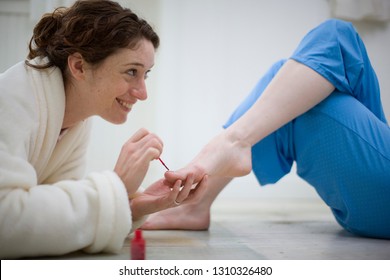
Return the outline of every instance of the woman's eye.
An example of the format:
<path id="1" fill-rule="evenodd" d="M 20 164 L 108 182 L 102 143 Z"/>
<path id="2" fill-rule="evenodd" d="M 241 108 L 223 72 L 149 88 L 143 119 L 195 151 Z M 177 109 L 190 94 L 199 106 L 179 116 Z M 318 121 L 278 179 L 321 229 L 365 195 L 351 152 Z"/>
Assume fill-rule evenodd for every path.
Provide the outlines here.
<path id="1" fill-rule="evenodd" d="M 136 77 L 138 73 L 137 69 L 132 69 L 127 71 L 127 75 L 131 76 L 132 77 Z M 144 77 L 144 79 L 147 79 L 149 75 L 150 71 L 146 71 L 148 72 L 145 72 Z"/>
<path id="2" fill-rule="evenodd" d="M 135 77 L 137 73 L 137 70 L 133 69 L 130 70 L 126 73 L 131 76 Z"/>

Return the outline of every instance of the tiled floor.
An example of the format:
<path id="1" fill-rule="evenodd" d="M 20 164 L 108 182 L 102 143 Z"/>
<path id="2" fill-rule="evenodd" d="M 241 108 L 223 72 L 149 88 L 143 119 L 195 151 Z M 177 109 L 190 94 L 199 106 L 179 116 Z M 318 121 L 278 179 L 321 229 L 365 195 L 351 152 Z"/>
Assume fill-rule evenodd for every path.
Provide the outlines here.
<path id="1" fill-rule="evenodd" d="M 300 200 L 286 201 L 242 201 L 218 200 L 213 207 L 212 223 L 209 231 L 143 231 L 147 246 L 146 258 L 152 260 L 174 260 L 178 259 L 187 260 L 212 259 L 221 260 L 234 259 L 243 260 L 247 259 L 294 260 L 342 260 L 347 259 L 351 260 L 390 259 L 390 240 L 384 240 L 356 237 L 341 229 L 327 208 L 319 201 L 304 201 Z M 130 253 L 129 242 L 127 241 L 119 255 L 109 255 L 105 254 L 91 255 L 77 253 L 65 256 L 60 259 L 130 259 Z"/>

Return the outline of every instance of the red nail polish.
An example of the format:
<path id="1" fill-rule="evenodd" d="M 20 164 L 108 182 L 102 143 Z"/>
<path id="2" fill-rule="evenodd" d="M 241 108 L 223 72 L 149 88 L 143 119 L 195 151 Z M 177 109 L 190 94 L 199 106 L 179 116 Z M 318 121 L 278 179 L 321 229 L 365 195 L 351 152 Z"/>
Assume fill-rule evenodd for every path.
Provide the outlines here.
<path id="1" fill-rule="evenodd" d="M 145 260 L 145 241 L 142 235 L 142 231 L 139 229 L 138 228 L 135 232 L 135 235 L 131 241 L 131 259 L 134 260 Z"/>

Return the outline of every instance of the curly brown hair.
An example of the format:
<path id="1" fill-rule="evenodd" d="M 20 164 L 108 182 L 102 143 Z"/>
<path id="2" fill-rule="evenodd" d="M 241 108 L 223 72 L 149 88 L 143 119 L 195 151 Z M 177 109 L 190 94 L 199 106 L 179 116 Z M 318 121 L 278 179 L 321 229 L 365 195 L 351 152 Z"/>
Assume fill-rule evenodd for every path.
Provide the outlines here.
<path id="1" fill-rule="evenodd" d="M 135 48 L 140 40 L 145 39 L 149 40 L 157 50 L 160 41 L 158 36 L 151 26 L 144 20 L 140 18 L 134 13 L 130 9 L 124 8 L 115 2 L 107 0 L 78 0 L 69 8 L 58 8 L 52 13 L 45 14 L 35 27 L 29 45 L 29 50 L 28 59 L 24 62 L 28 65 L 37 69 L 45 69 L 54 66 L 60 68 L 63 74 L 67 68 L 67 62 L 68 56 L 77 52 L 81 54 L 85 61 L 93 65 L 97 65 L 120 48 Z M 28 61 L 37 57 L 48 57 L 48 63 L 43 65 L 35 65 Z"/>

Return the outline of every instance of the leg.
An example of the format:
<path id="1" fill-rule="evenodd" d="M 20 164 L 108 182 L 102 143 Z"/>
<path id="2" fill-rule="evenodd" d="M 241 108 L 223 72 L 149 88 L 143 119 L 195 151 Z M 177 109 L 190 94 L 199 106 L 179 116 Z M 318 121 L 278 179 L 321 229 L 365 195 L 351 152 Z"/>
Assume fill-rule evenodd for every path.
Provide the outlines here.
<path id="1" fill-rule="evenodd" d="M 390 198 L 389 184 L 390 180 L 389 164 L 390 152 L 389 143 L 390 135 L 381 103 L 379 85 L 363 43 L 351 24 L 336 20 L 329 20 L 312 31 L 305 37 L 291 58 L 307 65 L 329 80 L 337 89 L 329 98 L 296 120 L 292 125 L 294 129 L 294 147 L 299 175 L 315 187 L 318 193 L 331 208 L 338 222 L 346 229 L 357 234 L 375 237 L 390 238 L 390 225 L 387 221 L 390 217 L 390 211 L 387 205 Z"/>
<path id="2" fill-rule="evenodd" d="M 292 161 L 297 161 L 298 175 L 315 187 L 316 190 L 335 215 L 336 220 L 347 230 L 360 235 L 383 238 L 390 238 L 390 208 L 387 203 L 390 199 L 390 132 L 384 116 L 380 98 L 379 85 L 362 42 L 350 24 L 338 21 L 328 21 L 311 32 L 301 43 L 292 58 L 310 67 L 331 81 L 337 89 L 326 99 L 315 107 L 278 130 L 252 147 L 253 169 L 260 183 L 273 183 L 289 171 Z"/>
<path id="3" fill-rule="evenodd" d="M 310 109 L 322 101 L 336 89 L 351 95 L 362 103 L 381 120 L 385 121 L 384 115 L 380 99 L 379 86 L 376 75 L 372 67 L 363 43 L 351 24 L 338 20 L 329 20 L 312 30 L 302 41 L 290 59 L 280 69 L 264 90 L 260 97 L 255 101 L 245 114 L 227 129 L 231 132 L 227 137 L 232 136 L 239 140 L 243 139 L 253 145 L 282 126 Z"/>
<path id="4" fill-rule="evenodd" d="M 307 113 L 298 118 L 291 124 L 292 130 L 293 147 L 297 164 L 297 174 L 313 186 L 321 197 L 330 208 L 339 224 L 350 232 L 360 235 L 381 238 L 390 238 L 390 147 L 390 128 L 356 99 L 347 94 L 334 92 L 330 97 Z"/>
<path id="5" fill-rule="evenodd" d="M 284 71 L 272 80 L 272 86 L 267 85 L 263 95 L 260 89 L 252 95 L 256 96 L 242 106 L 242 114 L 249 126 L 243 125 L 244 130 L 253 130 L 257 112 L 257 119 L 264 119 L 264 111 L 258 109 L 264 98 L 258 97 L 266 95 L 266 99 L 275 100 L 272 96 L 277 95 L 276 101 L 280 99 L 280 92 L 288 100 L 296 99 L 300 101 L 301 94 L 310 99 L 311 94 L 319 90 L 318 85 L 327 92 L 329 82 L 337 89 L 344 90 L 356 99 L 355 103 L 363 104 L 362 108 L 376 117 L 372 125 L 382 123 L 386 128 L 377 130 L 379 135 L 383 133 L 383 141 L 376 145 L 377 150 L 381 150 L 381 144 L 389 142 L 383 113 L 375 74 L 370 64 L 363 45 L 353 28 L 348 24 L 338 21 L 329 21 L 314 30 L 304 39 L 292 58 L 315 71 L 329 81 L 324 83 L 315 76 L 311 81 L 307 81 L 308 76 L 312 77 L 312 72 L 304 70 L 304 75 L 296 77 L 297 72 L 292 68 L 283 67 Z M 322 174 L 331 178 L 334 174 L 317 172 L 305 171 L 304 165 L 307 161 L 310 168 L 315 158 L 302 161 L 305 149 L 297 150 L 298 140 L 293 135 L 299 135 L 291 132 L 295 128 L 294 124 L 304 120 L 314 109 L 292 120 L 270 132 L 265 138 L 260 136 L 259 140 L 252 148 L 252 157 L 253 171 L 260 182 L 269 183 L 275 182 L 289 171 L 292 162 L 296 160 L 299 165 L 299 175 L 314 185 L 326 203 L 337 213 L 343 204 L 336 204 L 337 200 L 356 199 L 352 196 L 335 194 L 310 179 L 310 175 Z M 356 217 L 356 213 L 341 211 L 341 215 L 335 215 L 339 222 L 346 228 L 357 233 L 373 236 L 387 236 L 386 229 L 384 230 L 378 225 L 378 232 L 365 232 L 365 228 L 359 228 L 359 224 L 341 217 L 347 213 Z M 210 164 L 214 159 L 202 152 L 182 173 L 191 172 L 198 169 L 208 171 L 214 171 Z M 334 51 L 339 51 L 340 55 L 327 56 L 328 52 L 322 50 L 323 39 L 332 41 L 335 46 Z M 281 118 L 274 113 L 282 114 L 283 112 L 275 103 L 271 110 L 264 110 L 277 119 Z M 241 113 L 237 113 L 230 122 L 236 121 L 233 125 L 237 125 Z M 336 182 L 332 186 L 332 190 L 345 189 Z M 380 189 L 388 201 L 386 188 L 381 185 Z M 371 153 L 367 160 L 373 160 L 379 153 Z M 389 217 L 384 205 L 381 209 L 386 217 Z M 220 162 L 217 158 L 216 165 L 224 165 L 226 161 Z M 390 170 L 385 162 L 381 167 Z M 298 74 L 302 74 L 303 67 L 299 67 Z M 380 179 L 388 182 L 386 175 Z M 310 82 L 310 88 L 305 87 L 306 83 Z M 327 32 L 336 36 L 325 36 Z M 349 57 L 352 52 L 359 55 Z M 307 155 L 315 155 L 315 151 L 313 151 Z M 260 129 L 260 134 L 264 133 L 264 129 Z M 241 166 L 241 162 L 236 160 L 237 164 Z M 339 65 L 335 69 L 331 68 L 335 65 Z M 385 157 L 389 158 L 389 154 L 385 153 Z M 336 198 L 329 200 L 327 196 Z M 283 102 L 289 109 L 288 103 Z M 365 131 L 364 127 L 358 131 Z M 186 178 L 180 174 L 179 178 Z M 314 79 L 319 82 L 312 83 Z M 274 117 L 267 120 L 273 121 Z M 351 41 L 351 37 L 357 39 Z M 357 64 L 360 67 L 352 67 Z M 248 114 L 251 121 L 248 122 Z M 319 156 L 316 160 L 322 160 Z M 353 151 L 349 155 L 354 155 Z M 290 94 L 286 96 L 286 92 Z M 332 152 L 328 149 L 328 153 Z"/>
<path id="6" fill-rule="evenodd" d="M 198 180 L 205 174 L 223 176 L 241 176 L 249 173 L 252 166 L 248 159 L 251 146 L 260 141 L 300 115 L 306 112 L 326 98 L 335 89 L 350 94 L 363 104 L 381 120 L 385 122 L 385 119 L 380 101 L 379 88 L 375 73 L 372 68 L 363 43 L 351 24 L 337 20 L 329 20 L 312 30 L 303 40 L 289 61 L 284 64 L 256 100 L 246 107 L 247 111 L 233 123 L 222 133 L 210 141 L 187 167 L 168 176 L 167 180 L 185 179 L 187 173 L 191 172 L 197 175 Z"/>
<path id="7" fill-rule="evenodd" d="M 371 64 L 364 44 L 351 23 L 338 20 L 328 20 L 312 30 L 305 36 L 291 57 L 293 59 L 313 69 L 332 83 L 338 91 L 347 93 L 353 96 L 378 117 L 382 121 L 386 122 L 380 99 L 380 91 L 378 81 L 374 70 Z"/>

